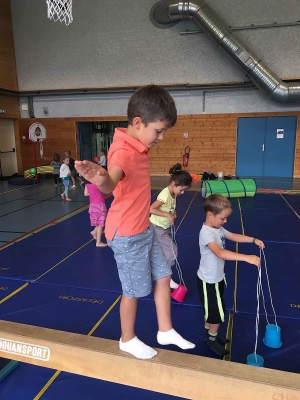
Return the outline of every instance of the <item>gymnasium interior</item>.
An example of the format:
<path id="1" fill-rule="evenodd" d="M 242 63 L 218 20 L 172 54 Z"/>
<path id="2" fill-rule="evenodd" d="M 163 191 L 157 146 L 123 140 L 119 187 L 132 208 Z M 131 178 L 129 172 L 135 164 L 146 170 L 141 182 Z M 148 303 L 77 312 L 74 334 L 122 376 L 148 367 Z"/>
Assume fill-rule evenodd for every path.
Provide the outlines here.
<path id="1" fill-rule="evenodd" d="M 299 0 L 207 1 L 137 0 L 0 0 L 0 379 L 0 400 L 91 400 L 140 399 L 144 400 L 185 399 L 221 400 L 300 400 L 300 129 L 300 4 Z M 56 152 L 62 158 L 67 150 L 75 160 L 98 161 L 101 148 L 108 152 L 116 129 L 128 127 L 127 105 L 130 98 L 139 88 L 152 84 L 162 86 L 174 98 L 178 114 L 177 122 L 148 153 L 152 203 L 169 183 L 169 169 L 179 162 L 193 177 L 192 186 L 177 199 L 175 231 L 180 269 L 173 269 L 173 280 L 182 282 L 187 290 L 183 299 L 171 298 L 172 321 L 176 330 L 197 346 L 187 352 L 172 345 L 162 347 L 156 341 L 157 323 L 153 293 L 139 300 L 136 327 L 136 335 L 159 353 L 152 360 L 139 360 L 119 350 L 120 328 L 119 308 L 122 290 L 113 253 L 110 247 L 98 248 L 90 234 L 89 203 L 79 178 L 69 192 L 70 202 L 62 200 L 62 186 L 54 184 L 51 163 Z M 226 242 L 228 251 L 261 256 L 261 270 L 241 261 L 226 261 L 225 320 L 220 329 L 229 342 L 226 346 L 229 354 L 220 358 L 208 349 L 203 328 L 203 310 L 197 292 L 197 272 L 200 260 L 199 233 L 205 219 L 203 200 L 213 193 L 221 193 L 231 201 L 233 211 L 224 227 L 229 231 L 261 239 L 265 244 L 264 254 L 253 244 Z M 274 346 L 268 344 L 268 329 L 271 325 L 281 334 Z M 24 344 L 34 350 L 31 357 L 15 349 Z M 104 196 L 108 211 L 114 199 L 113 192 Z M 33 131 L 38 126 L 43 137 L 33 139 Z"/>

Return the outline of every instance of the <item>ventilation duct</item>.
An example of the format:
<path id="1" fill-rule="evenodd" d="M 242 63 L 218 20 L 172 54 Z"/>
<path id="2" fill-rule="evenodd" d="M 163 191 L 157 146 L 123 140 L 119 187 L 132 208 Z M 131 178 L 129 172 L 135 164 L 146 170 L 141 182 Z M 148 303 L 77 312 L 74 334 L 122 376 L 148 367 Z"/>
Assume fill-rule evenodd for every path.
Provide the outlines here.
<path id="1" fill-rule="evenodd" d="M 182 19 L 191 19 L 203 30 L 205 34 L 213 40 L 215 44 L 226 52 L 238 65 L 246 75 L 255 85 L 272 99 L 280 103 L 293 103 L 300 102 L 300 86 L 297 82 L 285 83 L 263 63 L 261 59 L 244 44 L 242 40 L 235 36 L 226 24 L 204 0 L 186 1 L 181 1 L 163 0 L 156 3 L 152 8 L 150 14 L 150 19 L 155 26 L 161 28 L 168 28 L 175 25 Z"/>

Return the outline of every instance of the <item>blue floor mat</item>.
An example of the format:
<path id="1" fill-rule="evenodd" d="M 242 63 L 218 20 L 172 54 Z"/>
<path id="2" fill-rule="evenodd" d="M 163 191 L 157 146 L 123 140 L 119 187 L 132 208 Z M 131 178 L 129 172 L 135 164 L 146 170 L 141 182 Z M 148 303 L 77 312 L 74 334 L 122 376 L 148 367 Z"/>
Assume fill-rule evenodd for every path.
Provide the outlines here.
<path id="1" fill-rule="evenodd" d="M 138 307 L 136 323 L 136 335 L 144 342 L 150 346 L 178 352 L 200 355 L 206 357 L 221 359 L 209 349 L 204 341 L 205 333 L 203 318 L 203 310 L 199 307 L 186 307 L 181 304 L 173 304 L 171 309 L 173 326 L 184 338 L 197 345 L 195 348 L 187 351 L 181 349 L 174 345 L 164 346 L 159 345 L 156 339 L 157 329 L 157 321 L 155 305 L 154 301 L 148 301 L 141 298 L 138 303 Z M 120 340 L 120 320 L 118 307 L 115 307 L 96 330 L 93 336 L 114 340 Z M 226 335 L 227 324 L 228 320 L 228 315 L 226 315 L 225 323 L 221 324 L 220 331 L 221 335 Z"/>
<path id="2" fill-rule="evenodd" d="M 70 288 L 57 286 L 43 285 L 36 283 L 32 283 L 11 298 L 0 305 L 0 317 L 3 320 L 70 332 L 72 332 L 86 335 L 109 308 L 118 297 L 118 294 L 105 292 L 98 292 L 90 290 L 75 288 Z"/>
<path id="3" fill-rule="evenodd" d="M 0 398 L 4 400 L 30 400 L 34 399 L 39 392 L 52 376 L 55 372 L 55 370 L 39 367 L 32 365 L 24 363 L 20 363 L 19 366 L 2 381 L 0 383 Z M 73 398 L 64 397 L 65 400 L 70 400 Z M 44 399 L 44 396 L 41 397 Z M 54 399 L 58 400 L 58 398 Z"/>
<path id="4" fill-rule="evenodd" d="M 259 209 L 264 210 L 269 210 L 269 212 L 274 212 L 290 213 L 292 212 L 290 208 L 287 204 L 282 197 L 276 194 L 257 194 L 253 197 L 241 198 L 239 199 L 240 205 L 242 210 L 252 209 L 259 210 Z"/>
<path id="5" fill-rule="evenodd" d="M 299 303 L 300 284 L 299 275 L 299 266 L 300 244 L 267 243 L 265 252 L 267 263 L 270 285 L 275 311 L 279 316 L 300 319 L 300 308 L 292 306 Z M 251 313 L 256 314 L 257 305 L 256 288 L 258 273 L 256 266 L 239 262 L 238 271 L 237 298 L 237 311 L 245 313 Z M 267 312 L 272 315 L 272 309 L 269 298 L 269 292 L 265 272 L 264 263 L 262 260 L 262 281 L 266 302 Z M 251 253 L 259 255 L 259 250 L 252 245 L 239 244 L 240 252 L 249 254 Z M 264 314 L 263 305 L 261 301 L 260 306 L 260 313 Z"/>
<path id="6" fill-rule="evenodd" d="M 300 373 L 299 355 L 300 353 L 300 320 L 294 320 L 287 318 L 278 318 L 278 325 L 281 329 L 281 335 L 283 344 L 281 348 L 273 349 L 268 347 L 263 344 L 263 340 L 265 333 L 266 321 L 265 317 L 261 316 L 259 324 L 259 329 L 257 353 L 265 359 L 265 367 L 268 368 L 291 372 Z M 239 313 L 234 315 L 232 345 L 231 361 L 246 364 L 247 355 L 254 353 L 255 341 L 255 315 Z"/>
<path id="7" fill-rule="evenodd" d="M 25 284 L 26 283 L 22 281 L 12 280 L 0 278 L 0 301 L 2 300 L 6 297 Z"/>
<path id="8" fill-rule="evenodd" d="M 279 214 L 268 212 L 265 210 L 249 210 L 242 210 L 243 223 L 244 222 L 245 235 L 256 237 L 264 241 L 289 242 L 296 242 L 300 243 L 300 221 L 294 213 L 288 214 Z"/>
<path id="9" fill-rule="evenodd" d="M 108 247 L 104 248 L 97 248 L 95 245 L 95 241 L 92 242 L 70 257 L 58 266 L 38 280 L 38 282 L 43 283 L 66 286 L 87 288 L 121 293 L 121 286 L 118 275 L 117 269 L 112 250 Z"/>
<path id="10" fill-rule="evenodd" d="M 64 246 L 56 246 L 56 247 L 44 245 L 24 245 L 22 241 L 1 250 L 0 278 L 24 280 L 25 281 L 32 281 L 58 263 L 73 252 L 74 252 L 74 247 Z"/>
<path id="11" fill-rule="evenodd" d="M 295 209 L 295 208 L 300 209 L 300 195 L 283 195 L 283 196 L 291 206 Z"/>

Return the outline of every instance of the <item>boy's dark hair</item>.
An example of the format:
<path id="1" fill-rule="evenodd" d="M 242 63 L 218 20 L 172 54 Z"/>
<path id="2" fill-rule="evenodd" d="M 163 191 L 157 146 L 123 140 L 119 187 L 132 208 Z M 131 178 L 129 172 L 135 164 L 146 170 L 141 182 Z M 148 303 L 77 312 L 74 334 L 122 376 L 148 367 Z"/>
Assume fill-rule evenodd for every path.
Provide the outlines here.
<path id="1" fill-rule="evenodd" d="M 64 157 L 62 159 L 63 161 L 67 159 L 70 159 L 70 157 L 66 155 L 64 155 Z"/>
<path id="2" fill-rule="evenodd" d="M 54 153 L 53 157 L 53 161 L 58 162 L 60 161 L 60 157 L 58 153 Z"/>
<path id="3" fill-rule="evenodd" d="M 177 164 L 170 168 L 169 173 L 171 175 L 170 182 L 175 182 L 175 185 L 178 186 L 190 186 L 192 182 L 192 178 L 190 174 L 187 171 L 183 170 L 181 164 L 177 163 Z"/>
<path id="4" fill-rule="evenodd" d="M 106 150 L 102 148 L 101 150 L 100 148 L 100 153 L 103 152 L 106 157 Z"/>
<path id="5" fill-rule="evenodd" d="M 69 150 L 67 151 L 65 151 L 65 155 L 70 158 L 71 154 L 71 151 Z"/>
<path id="6" fill-rule="evenodd" d="M 168 92 L 164 89 L 155 85 L 149 85 L 141 88 L 134 93 L 131 97 L 128 104 L 127 113 L 129 124 L 132 125 L 134 117 L 140 117 L 145 125 L 146 126 L 150 123 L 160 121 L 167 121 L 169 124 L 169 128 L 175 125 L 177 118 L 177 112 L 174 100 Z"/>
<path id="7" fill-rule="evenodd" d="M 205 213 L 210 212 L 211 212 L 215 215 L 222 213 L 225 209 L 232 208 L 231 202 L 226 198 L 220 194 L 212 194 L 204 200 L 203 205 L 203 206 Z"/>

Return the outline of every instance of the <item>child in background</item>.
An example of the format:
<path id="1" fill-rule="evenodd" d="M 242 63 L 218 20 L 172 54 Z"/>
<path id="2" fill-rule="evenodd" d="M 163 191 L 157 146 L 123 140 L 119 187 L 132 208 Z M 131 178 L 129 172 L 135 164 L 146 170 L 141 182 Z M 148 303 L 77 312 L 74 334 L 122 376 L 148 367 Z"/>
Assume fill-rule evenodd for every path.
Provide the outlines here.
<path id="1" fill-rule="evenodd" d="M 206 220 L 202 227 L 199 237 L 200 252 L 201 256 L 200 265 L 197 274 L 197 280 L 199 297 L 202 304 L 205 315 L 204 317 L 206 334 L 206 339 L 208 347 L 219 356 L 223 356 L 229 353 L 222 347 L 229 342 L 218 334 L 220 323 L 224 321 L 226 310 L 223 297 L 225 280 L 224 268 L 225 260 L 239 261 L 243 261 L 260 267 L 260 258 L 254 255 L 246 255 L 226 250 L 225 247 L 225 239 L 240 243 L 254 243 L 261 249 L 265 247 L 263 242 L 255 238 L 239 234 L 232 233 L 223 228 L 232 211 L 231 205 L 230 201 L 220 194 L 214 194 L 206 198 L 203 204 L 204 210 L 206 214 Z"/>
<path id="2" fill-rule="evenodd" d="M 128 122 L 128 129 L 116 128 L 108 158 L 109 171 L 92 162 L 86 161 L 75 161 L 77 171 L 96 186 L 104 193 L 114 192 L 114 199 L 108 212 L 105 232 L 108 245 L 113 250 L 123 291 L 122 299 L 120 305 L 121 335 L 119 346 L 122 351 L 127 352 L 140 359 L 149 359 L 157 355 L 157 351 L 143 343 L 135 334 L 135 326 L 138 298 L 148 296 L 152 291 L 152 280 L 155 281 L 154 297 L 158 324 L 157 340 L 160 345 L 174 344 L 183 349 L 191 349 L 196 346 L 185 339 L 173 329 L 171 318 L 171 307 L 170 284 L 171 271 L 149 218 L 151 195 L 151 188 L 148 153 L 150 149 L 162 140 L 165 132 L 176 123 L 177 113 L 175 103 L 169 93 L 162 88 L 154 85 L 148 85 L 137 90 L 130 98 L 127 110 Z"/>
<path id="3" fill-rule="evenodd" d="M 72 181 L 72 189 L 74 189 L 76 188 L 76 184 L 75 179 L 77 178 L 79 181 L 81 187 L 83 184 L 83 180 L 79 177 L 75 168 L 75 161 L 71 156 L 71 151 L 69 150 L 70 151 L 65 151 L 65 156 L 69 158 L 69 166 L 71 174 L 70 176 Z"/>
<path id="4" fill-rule="evenodd" d="M 162 190 L 159 194 L 156 201 L 151 205 L 150 210 L 151 215 L 150 220 L 154 227 L 158 240 L 160 243 L 170 268 L 175 264 L 178 252 L 177 246 L 172 239 L 171 230 L 171 226 L 174 222 L 177 216 L 176 213 L 176 197 L 185 193 L 183 192 L 190 187 L 192 180 L 191 175 L 186 171 L 182 170 L 181 164 L 177 164 L 168 171 L 171 176 L 169 186 Z M 170 285 L 171 289 L 175 289 L 179 286 L 171 278 Z"/>
<path id="5" fill-rule="evenodd" d="M 107 160 L 106 153 L 105 149 L 101 149 L 100 152 L 100 159 L 98 163 L 101 166 L 106 169 L 107 169 Z"/>
<path id="6" fill-rule="evenodd" d="M 62 166 L 61 164 L 60 171 L 60 177 L 64 186 L 64 193 L 61 194 L 62 199 L 64 199 L 67 201 L 72 201 L 68 196 L 70 181 L 71 172 L 68 163 L 69 165 L 69 157 L 65 156 L 64 155 Z"/>
<path id="7" fill-rule="evenodd" d="M 84 195 L 90 197 L 90 203 L 89 210 L 91 225 L 95 227 L 91 234 L 96 241 L 96 247 L 106 247 L 108 244 L 101 242 L 101 237 L 105 223 L 107 211 L 103 195 L 96 185 L 86 181 L 85 184 Z"/>
<path id="8" fill-rule="evenodd" d="M 54 185 L 56 188 L 58 185 L 58 181 L 61 186 L 61 184 L 60 171 L 60 167 L 62 163 L 61 163 L 59 154 L 55 153 L 54 153 L 52 161 L 51 161 L 50 165 L 54 167 L 53 172 L 53 176 L 55 184 Z"/>

